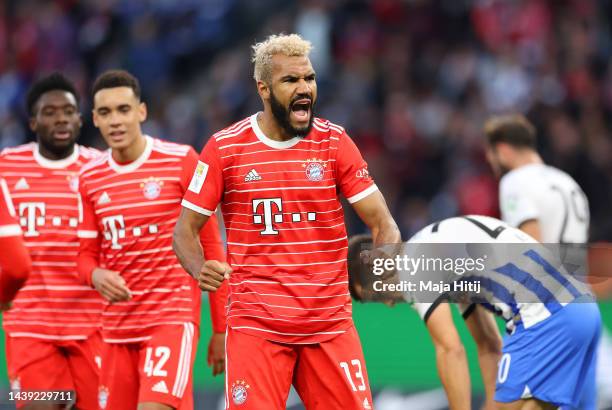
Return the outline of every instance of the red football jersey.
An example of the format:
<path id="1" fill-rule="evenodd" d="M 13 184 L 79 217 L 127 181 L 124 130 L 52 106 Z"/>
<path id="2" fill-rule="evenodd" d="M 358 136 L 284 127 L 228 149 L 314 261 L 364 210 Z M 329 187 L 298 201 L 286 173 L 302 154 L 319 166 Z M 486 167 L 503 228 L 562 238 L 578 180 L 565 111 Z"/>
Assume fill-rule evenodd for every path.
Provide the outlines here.
<path id="1" fill-rule="evenodd" d="M 99 295 L 80 281 L 77 270 L 77 257 L 79 241 L 77 236 L 78 214 L 78 173 L 83 164 L 100 154 L 97 150 L 76 145 L 72 155 L 62 160 L 52 161 L 40 156 L 37 143 L 30 143 L 18 147 L 6 149 L 0 154 L 0 175 L 6 180 L 19 222 L 23 230 L 24 239 L 32 260 L 32 271 L 25 285 L 18 293 L 11 310 L 5 313 L 3 324 L 8 335 L 57 340 L 71 340 L 84 339 L 99 328 L 103 301 Z"/>
<path id="2" fill-rule="evenodd" d="M 233 270 L 230 279 L 228 325 L 234 329 L 269 339 L 289 343 L 314 343 L 329 339 L 344 332 L 352 323 L 351 301 L 348 289 L 347 264 L 347 238 L 339 192 L 352 204 L 378 190 L 367 170 L 367 165 L 353 142 L 342 128 L 325 120 L 315 118 L 312 131 L 306 137 L 280 142 L 267 138 L 258 126 L 256 114 L 212 136 L 204 148 L 182 206 L 209 216 L 220 201 L 228 238 L 228 258 Z"/>
<path id="3" fill-rule="evenodd" d="M 119 271 L 133 295 L 129 301 L 106 304 L 103 314 L 102 333 L 105 341 L 113 343 L 130 342 L 148 339 L 153 326 L 168 324 L 199 323 L 201 293 L 196 281 L 183 270 L 172 249 L 172 234 L 181 208 L 180 204 L 198 157 L 192 147 L 167 142 L 146 136 L 146 149 L 138 159 L 128 164 L 120 164 L 114 161 L 110 150 L 100 158 L 91 162 L 83 168 L 80 178 L 80 189 L 82 201 L 82 214 L 79 226 L 80 247 L 79 270 L 84 280 L 91 284 L 91 271 L 96 267 Z M 214 217 L 202 230 L 202 241 L 206 258 L 225 260 L 217 222 Z M 213 328 L 217 331 L 225 331 L 224 307 L 227 291 L 222 288 L 216 292 L 210 293 Z"/>
<path id="4" fill-rule="evenodd" d="M 21 228 L 17 222 L 15 211 L 6 182 L 0 178 L 0 249 L 3 249 L 0 253 L 0 303 L 4 303 L 12 301 L 16 293 L 26 280 L 31 270 L 31 261 L 27 250 L 23 241 Z"/>

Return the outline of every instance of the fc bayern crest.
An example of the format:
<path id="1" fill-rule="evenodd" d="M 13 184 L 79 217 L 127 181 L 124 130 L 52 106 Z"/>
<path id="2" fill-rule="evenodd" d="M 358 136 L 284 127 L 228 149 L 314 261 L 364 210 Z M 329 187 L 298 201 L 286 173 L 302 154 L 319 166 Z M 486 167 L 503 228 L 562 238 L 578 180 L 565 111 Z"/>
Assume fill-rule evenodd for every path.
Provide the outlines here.
<path id="1" fill-rule="evenodd" d="M 248 389 L 251 387 L 243 380 L 238 380 L 232 384 L 232 398 L 235 405 L 240 405 L 246 402 L 248 393 Z"/>
<path id="2" fill-rule="evenodd" d="M 305 169 L 305 173 L 308 180 L 313 181 L 321 181 L 324 176 L 325 168 L 327 167 L 327 163 L 319 159 L 314 158 L 312 159 L 308 159 L 302 165 Z"/>
<path id="3" fill-rule="evenodd" d="M 103 386 L 100 386 L 98 395 L 98 399 L 99 407 L 103 409 L 105 409 L 108 403 L 109 389 Z"/>
<path id="4" fill-rule="evenodd" d="M 140 185 L 143 190 L 143 194 L 147 199 L 151 200 L 156 199 L 160 196 L 162 187 L 164 183 L 157 178 L 152 177 L 147 179 L 142 183 Z"/>

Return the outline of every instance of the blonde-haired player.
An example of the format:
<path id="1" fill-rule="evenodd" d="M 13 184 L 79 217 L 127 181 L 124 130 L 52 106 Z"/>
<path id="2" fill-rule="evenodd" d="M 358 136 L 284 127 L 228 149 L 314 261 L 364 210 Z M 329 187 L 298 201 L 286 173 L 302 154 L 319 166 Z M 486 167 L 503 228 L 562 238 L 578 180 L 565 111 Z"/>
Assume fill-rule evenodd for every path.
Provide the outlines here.
<path id="1" fill-rule="evenodd" d="M 230 296 L 227 337 L 226 408 L 253 409 L 285 409 L 290 386 L 294 384 L 307 409 L 372 409 L 372 401 L 366 368 L 358 335 L 352 320 L 346 261 L 347 239 L 339 193 L 343 194 L 372 231 L 375 243 L 390 243 L 399 241 L 399 231 L 357 148 L 342 127 L 314 116 L 313 110 L 317 95 L 315 72 L 308 57 L 311 45 L 296 35 L 272 36 L 253 47 L 254 79 L 263 104 L 263 110 L 213 135 L 205 147 L 183 203 L 183 209 L 175 230 L 175 249 L 185 269 L 198 278 L 202 287 L 217 287 L 224 279 L 223 272 L 216 272 L 203 262 L 201 252 L 195 241 L 197 233 L 220 202 L 226 226 L 228 241 L 228 260 L 233 270 L 229 278 Z"/>

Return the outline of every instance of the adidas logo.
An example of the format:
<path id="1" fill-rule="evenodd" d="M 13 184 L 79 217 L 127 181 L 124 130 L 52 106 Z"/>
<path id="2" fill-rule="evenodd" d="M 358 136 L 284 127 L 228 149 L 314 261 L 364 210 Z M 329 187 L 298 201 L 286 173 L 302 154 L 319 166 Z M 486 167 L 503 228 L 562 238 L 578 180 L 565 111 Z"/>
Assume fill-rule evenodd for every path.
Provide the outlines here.
<path id="1" fill-rule="evenodd" d="M 111 201 L 110 197 L 106 191 L 99 197 L 99 198 L 97 202 L 98 205 L 101 205 L 106 204 L 111 202 Z"/>
<path id="2" fill-rule="evenodd" d="M 22 177 L 16 184 L 15 186 L 15 190 L 22 190 L 29 189 L 30 187 L 25 178 Z"/>
<path id="3" fill-rule="evenodd" d="M 166 394 L 169 393 L 166 383 L 162 380 L 157 383 L 152 387 L 152 391 L 155 392 L 162 393 Z"/>
<path id="4" fill-rule="evenodd" d="M 372 409 L 371 405 L 370 405 L 367 397 L 366 397 L 363 402 L 363 408 L 366 409 Z"/>
<path id="5" fill-rule="evenodd" d="M 255 169 L 251 169 L 247 174 L 244 179 L 245 182 L 257 181 L 262 179 L 262 178 L 257 172 Z"/>
<path id="6" fill-rule="evenodd" d="M 528 385 L 525 385 L 524 390 L 521 396 L 521 399 L 528 399 L 533 397 L 529 387 Z"/>

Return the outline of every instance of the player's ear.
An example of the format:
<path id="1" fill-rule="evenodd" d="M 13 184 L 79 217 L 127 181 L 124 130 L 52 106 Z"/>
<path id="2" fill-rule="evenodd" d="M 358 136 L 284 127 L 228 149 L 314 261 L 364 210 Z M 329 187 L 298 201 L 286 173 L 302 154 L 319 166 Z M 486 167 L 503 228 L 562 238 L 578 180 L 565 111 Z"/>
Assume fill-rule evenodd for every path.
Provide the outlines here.
<path id="1" fill-rule="evenodd" d="M 140 102 L 138 107 L 138 111 L 139 121 L 142 122 L 146 121 L 148 112 L 147 113 L 147 108 L 146 103 L 142 102 Z"/>
<path id="2" fill-rule="evenodd" d="M 269 85 L 265 82 L 261 80 L 257 80 L 257 89 L 259 94 L 262 99 L 266 100 L 270 98 L 270 89 Z"/>
<path id="3" fill-rule="evenodd" d="M 500 142 L 496 144 L 495 149 L 499 158 L 507 158 L 512 155 L 513 155 L 514 151 L 514 149 L 511 145 L 504 142 Z"/>
<path id="4" fill-rule="evenodd" d="M 92 110 L 92 119 L 93 123 L 96 128 L 99 128 L 97 112 L 96 113 L 95 106 Z"/>
<path id="5" fill-rule="evenodd" d="M 36 129 L 37 125 L 36 117 L 34 116 L 30 116 L 29 119 L 28 124 L 29 122 L 29 127 L 32 132 L 36 133 Z"/>

